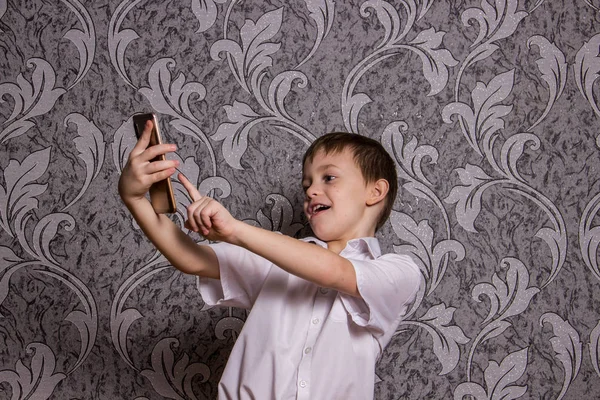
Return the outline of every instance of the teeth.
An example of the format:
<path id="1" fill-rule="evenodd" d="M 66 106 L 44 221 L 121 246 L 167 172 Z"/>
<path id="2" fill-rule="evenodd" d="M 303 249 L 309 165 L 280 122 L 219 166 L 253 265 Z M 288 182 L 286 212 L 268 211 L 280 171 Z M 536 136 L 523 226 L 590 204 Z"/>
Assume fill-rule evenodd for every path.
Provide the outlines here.
<path id="1" fill-rule="evenodd" d="M 323 205 L 319 204 L 314 207 L 314 212 L 317 212 L 324 209 L 328 209 L 330 207 Z"/>

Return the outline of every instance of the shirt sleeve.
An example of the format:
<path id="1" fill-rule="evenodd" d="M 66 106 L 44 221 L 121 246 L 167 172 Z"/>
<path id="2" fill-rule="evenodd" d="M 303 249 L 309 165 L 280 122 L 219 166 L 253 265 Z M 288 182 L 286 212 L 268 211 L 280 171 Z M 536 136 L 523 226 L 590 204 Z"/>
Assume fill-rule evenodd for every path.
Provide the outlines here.
<path id="1" fill-rule="evenodd" d="M 384 255 L 374 260 L 357 260 L 349 259 L 353 265 L 356 273 L 358 290 L 362 298 L 341 294 L 342 303 L 356 325 L 368 328 L 379 342 L 382 348 L 386 345 L 402 318 L 406 314 L 408 307 L 414 300 L 421 284 L 421 274 L 418 267 L 409 256 L 393 254 Z"/>
<path id="2" fill-rule="evenodd" d="M 271 262 L 241 247 L 225 243 L 216 243 L 209 246 L 214 250 L 219 262 L 220 279 L 199 278 L 198 288 L 204 301 L 209 305 L 229 306 L 250 309 L 253 305 L 264 282 L 272 266 Z"/>

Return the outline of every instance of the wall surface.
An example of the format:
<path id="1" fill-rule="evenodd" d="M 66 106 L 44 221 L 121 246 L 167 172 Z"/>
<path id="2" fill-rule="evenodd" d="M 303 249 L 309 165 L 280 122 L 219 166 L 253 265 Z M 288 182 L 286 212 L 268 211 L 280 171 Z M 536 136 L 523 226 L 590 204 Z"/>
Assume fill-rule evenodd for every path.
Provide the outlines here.
<path id="1" fill-rule="evenodd" d="M 498 0 L 282 1 L 0 0 L 0 399 L 213 399 L 228 355 L 248 313 L 243 310 L 206 307 L 197 290 L 195 278 L 176 271 L 152 248 L 118 198 L 116 181 L 135 141 L 131 115 L 144 110 L 158 113 L 166 140 L 177 143 L 181 169 L 204 191 L 224 203 L 236 217 L 271 230 L 302 236 L 307 230 L 301 211 L 301 156 L 313 139 L 329 131 L 355 132 L 380 140 L 396 160 L 401 186 L 391 219 L 378 234 L 384 250 L 412 254 L 423 272 L 424 287 L 377 366 L 376 399 L 591 399 L 600 397 L 600 79 L 600 0 Z M 175 180 L 179 225 L 190 198 Z"/>

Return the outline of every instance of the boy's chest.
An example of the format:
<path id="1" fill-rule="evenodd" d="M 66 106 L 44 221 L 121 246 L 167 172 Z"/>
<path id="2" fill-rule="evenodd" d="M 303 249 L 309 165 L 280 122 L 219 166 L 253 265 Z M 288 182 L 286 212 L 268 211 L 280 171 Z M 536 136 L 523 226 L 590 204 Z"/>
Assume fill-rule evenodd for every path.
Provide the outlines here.
<path id="1" fill-rule="evenodd" d="M 332 323 L 341 324 L 349 324 L 348 315 L 342 303 L 339 293 L 332 289 L 321 287 L 303 279 L 290 274 L 278 268 L 273 268 L 267 279 L 253 308 L 260 310 L 262 315 L 268 315 L 270 319 L 269 324 L 272 328 L 289 337 L 299 336 L 299 340 L 308 337 L 316 340 L 323 332 L 325 326 Z"/>
<path id="2" fill-rule="evenodd" d="M 272 393 L 284 393 L 298 399 L 323 399 L 336 398 L 334 394 L 348 385 L 354 386 L 354 382 L 370 381 L 369 373 L 373 368 L 375 355 L 372 336 L 352 322 L 337 291 L 320 287 L 275 267 L 264 284 L 251 312 L 238 341 L 242 348 L 234 349 L 234 358 L 240 352 L 239 361 L 248 364 L 240 369 L 248 373 L 244 381 L 259 380 L 267 385 L 281 386 L 283 392 L 273 389 Z M 353 388 L 352 393 L 361 393 L 357 398 L 366 398 L 363 393 L 372 393 L 372 387 Z M 269 383 L 264 382 L 265 376 L 274 373 L 273 380 Z M 262 365 L 268 365 L 268 373 L 258 373 Z M 338 371 L 334 377 L 331 371 Z M 283 395 L 275 398 L 288 398 Z M 241 370 L 237 367 L 236 374 Z M 348 377 L 363 377 L 354 379 Z"/>

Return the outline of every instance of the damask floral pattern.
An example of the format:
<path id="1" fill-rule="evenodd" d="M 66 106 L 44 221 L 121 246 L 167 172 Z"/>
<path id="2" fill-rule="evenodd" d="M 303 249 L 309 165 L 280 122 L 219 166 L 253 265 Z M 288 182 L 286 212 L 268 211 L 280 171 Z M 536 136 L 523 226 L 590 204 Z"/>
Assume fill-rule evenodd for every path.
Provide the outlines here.
<path id="1" fill-rule="evenodd" d="M 198 292 L 196 278 L 176 272 L 144 237 L 118 199 L 116 181 L 135 142 L 131 115 L 141 111 L 157 112 L 166 139 L 177 144 L 181 171 L 205 193 L 220 200 L 241 220 L 295 237 L 307 233 L 299 187 L 302 153 L 315 138 L 332 130 L 354 132 L 378 139 L 395 159 L 401 189 L 390 218 L 378 235 L 385 250 L 408 254 L 420 265 L 423 287 L 377 366 L 376 399 L 492 399 L 545 398 L 552 399 L 597 398 L 600 391 L 600 112 L 597 89 L 600 72 L 600 3 L 592 0 L 355 0 L 254 1 L 220 0 L 169 2 L 137 0 L 0 2 L 0 399 L 212 399 L 229 352 L 248 314 L 243 309 L 207 307 Z M 203 239 L 182 227 L 189 197 L 180 182 L 174 181 L 178 210 L 171 218 L 200 243 Z"/>

